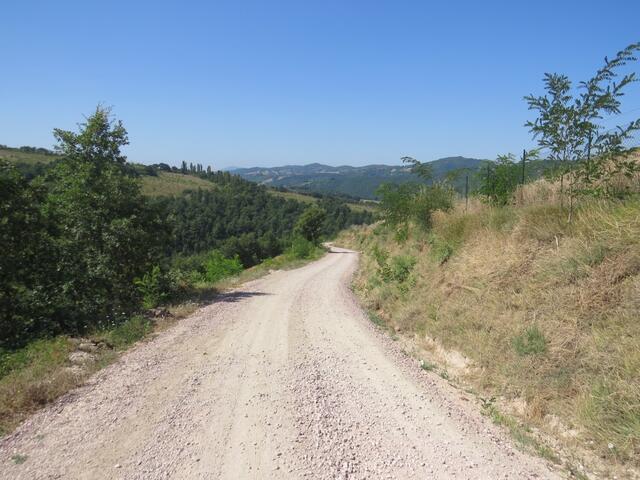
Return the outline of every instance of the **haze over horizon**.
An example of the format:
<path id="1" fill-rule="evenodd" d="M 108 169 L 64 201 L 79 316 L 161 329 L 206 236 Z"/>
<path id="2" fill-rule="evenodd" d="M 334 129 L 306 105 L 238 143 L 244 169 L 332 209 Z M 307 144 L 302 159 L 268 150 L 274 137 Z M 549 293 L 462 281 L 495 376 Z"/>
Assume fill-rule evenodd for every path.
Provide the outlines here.
<path id="1" fill-rule="evenodd" d="M 606 9 L 597 1 L 538 2 L 535 9 L 512 2 L 462 2 L 433 5 L 415 1 L 377 3 L 328 1 L 320 4 L 245 2 L 138 2 L 132 4 L 119 0 L 99 6 L 77 1 L 49 2 L 29 0 L 2 6 L 6 21 L 0 33 L 5 73 L 0 79 L 0 144 L 53 147 L 52 128 L 72 129 L 99 104 L 109 105 L 128 130 L 131 144 L 125 151 L 132 162 L 178 164 L 183 160 L 221 168 L 320 163 L 330 165 L 400 164 L 399 157 L 409 155 L 424 161 L 453 156 L 488 158 L 534 145 L 524 123 L 533 116 L 521 97 L 530 93 L 543 93 L 543 72 L 563 72 L 576 81 L 586 79 L 599 67 L 605 54 L 610 56 L 637 39 L 640 2 L 612 1 Z M 640 108 L 640 87 L 630 87 L 621 121 Z"/>

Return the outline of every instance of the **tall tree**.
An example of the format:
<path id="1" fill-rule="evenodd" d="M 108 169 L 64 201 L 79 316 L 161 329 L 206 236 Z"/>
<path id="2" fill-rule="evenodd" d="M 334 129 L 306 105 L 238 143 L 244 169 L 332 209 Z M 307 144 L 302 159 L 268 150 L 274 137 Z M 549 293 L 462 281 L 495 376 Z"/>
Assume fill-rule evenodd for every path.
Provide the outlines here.
<path id="1" fill-rule="evenodd" d="M 81 330 L 97 324 L 117 321 L 138 307 L 138 298 L 132 285 L 135 278 L 143 275 L 158 259 L 162 228 L 146 206 L 137 181 L 129 175 L 121 148 L 128 143 L 127 133 L 121 122 L 112 120 L 109 109 L 98 107 L 94 113 L 79 125 L 79 132 L 57 129 L 53 132 L 58 142 L 57 150 L 64 156 L 63 160 L 53 167 L 48 176 L 49 191 L 45 208 L 53 226 L 52 233 L 58 254 L 58 269 L 62 274 L 58 291 L 64 330 Z"/>
<path id="2" fill-rule="evenodd" d="M 297 221 L 295 230 L 300 235 L 307 240 L 315 244 L 318 243 L 323 232 L 323 227 L 326 217 L 326 211 L 315 206 L 312 206 L 305 210 Z"/>
<path id="3" fill-rule="evenodd" d="M 547 152 L 549 159 L 561 163 L 561 183 L 565 175 L 571 170 L 572 194 L 579 181 L 589 192 L 602 192 L 606 190 L 610 180 L 617 174 L 631 175 L 638 169 L 637 163 L 624 160 L 625 147 L 624 142 L 640 129 L 640 118 L 611 130 L 606 130 L 601 119 L 621 114 L 621 98 L 626 88 L 637 79 L 635 72 L 625 73 L 618 82 L 621 68 L 637 59 L 635 55 L 640 49 L 640 43 L 634 43 L 618 53 L 612 60 L 605 57 L 604 64 L 590 80 L 580 82 L 576 88 L 566 75 L 545 73 L 544 83 L 547 94 L 540 96 L 529 95 L 525 97 L 530 109 L 538 112 L 538 118 L 526 123 L 541 148 Z"/>

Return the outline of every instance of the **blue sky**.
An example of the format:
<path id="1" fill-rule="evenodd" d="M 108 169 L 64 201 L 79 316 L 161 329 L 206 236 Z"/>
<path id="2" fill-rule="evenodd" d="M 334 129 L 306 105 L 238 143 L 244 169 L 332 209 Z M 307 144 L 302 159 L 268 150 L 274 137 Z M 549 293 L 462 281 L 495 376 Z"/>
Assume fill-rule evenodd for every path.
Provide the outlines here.
<path id="1" fill-rule="evenodd" d="M 424 161 L 454 155 L 487 158 L 533 145 L 524 123 L 531 115 L 521 97 L 530 93 L 541 93 L 543 72 L 563 72 L 576 79 L 585 79 L 600 65 L 603 58 L 640 39 L 640 1 L 494 1 L 446 2 L 416 1 L 181 1 L 55 1 L 7 0 L 0 5 L 2 24 L 0 31 L 0 144 L 52 147 L 54 127 L 71 129 L 99 103 L 112 106 L 116 116 L 123 120 L 130 134 L 129 159 L 143 163 L 193 161 L 216 167 L 316 163 L 341 164 L 398 163 L 401 156 L 410 155 Z M 640 106 L 640 84 L 635 84 L 622 106 L 629 120 Z"/>

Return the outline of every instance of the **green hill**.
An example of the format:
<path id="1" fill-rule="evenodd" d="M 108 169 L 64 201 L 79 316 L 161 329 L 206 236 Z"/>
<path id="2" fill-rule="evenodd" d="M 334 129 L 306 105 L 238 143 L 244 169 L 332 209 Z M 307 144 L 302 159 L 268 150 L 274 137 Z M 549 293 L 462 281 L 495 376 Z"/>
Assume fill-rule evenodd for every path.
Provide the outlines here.
<path id="1" fill-rule="evenodd" d="M 284 187 L 291 190 L 300 191 L 346 195 L 357 198 L 374 199 L 376 189 L 383 183 L 403 183 L 421 180 L 410 172 L 410 167 L 403 165 L 369 165 L 360 167 L 346 166 L 331 166 L 315 163 L 307 165 L 291 165 L 266 168 L 260 167 L 232 169 L 231 172 L 251 181 L 274 187 Z M 442 158 L 428 163 L 432 166 L 435 180 L 442 180 L 451 172 L 462 169 L 477 170 L 487 161 L 457 156 Z"/>

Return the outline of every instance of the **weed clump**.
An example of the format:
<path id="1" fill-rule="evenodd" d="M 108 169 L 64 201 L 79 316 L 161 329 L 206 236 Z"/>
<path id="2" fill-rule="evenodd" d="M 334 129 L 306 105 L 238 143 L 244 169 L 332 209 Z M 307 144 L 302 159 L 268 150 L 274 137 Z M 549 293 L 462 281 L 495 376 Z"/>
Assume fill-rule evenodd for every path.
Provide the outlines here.
<path id="1" fill-rule="evenodd" d="M 527 328 L 524 332 L 513 339 L 513 346 L 517 354 L 521 356 L 544 354 L 547 349 L 547 341 L 540 329 L 535 325 Z"/>

